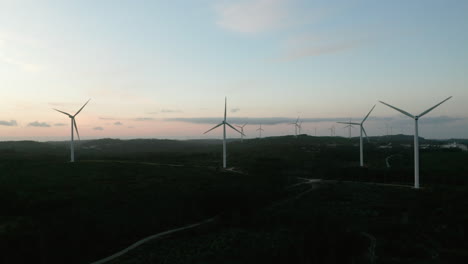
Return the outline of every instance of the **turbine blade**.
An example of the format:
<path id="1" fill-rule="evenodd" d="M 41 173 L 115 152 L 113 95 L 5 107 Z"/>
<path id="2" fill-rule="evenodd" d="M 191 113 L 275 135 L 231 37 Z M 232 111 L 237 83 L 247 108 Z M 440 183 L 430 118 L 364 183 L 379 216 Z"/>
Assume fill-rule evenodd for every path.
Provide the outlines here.
<path id="1" fill-rule="evenodd" d="M 366 132 L 363 126 L 362 129 L 366 138 L 368 142 L 370 141 Z"/>
<path id="2" fill-rule="evenodd" d="M 243 126 L 242 124 L 242 128 L 246 126 L 247 124 L 246 122 Z"/>
<path id="3" fill-rule="evenodd" d="M 430 108 L 419 115 L 419 117 L 421 117 L 426 114 L 433 110 L 435 108 L 451 98 L 453 97 L 451 96 L 447 98 L 441 102 Z"/>
<path id="4" fill-rule="evenodd" d="M 352 124 L 349 122 L 338 122 L 336 123 L 345 124 Z"/>
<path id="5" fill-rule="evenodd" d="M 91 99 L 89 99 L 76 113 L 74 116 L 78 115 L 82 110 L 88 103 Z"/>
<path id="6" fill-rule="evenodd" d="M 205 134 L 218 127 L 222 125 L 224 123 L 221 123 L 217 125 L 205 132 L 202 134 Z"/>
<path id="7" fill-rule="evenodd" d="M 382 102 L 380 103 L 384 104 L 404 114 L 405 115 L 410 117 L 414 119 L 414 116 L 409 113 L 405 111 L 390 105 L 384 102 L 380 101 L 378 102 Z"/>
<path id="8" fill-rule="evenodd" d="M 245 136 L 245 134 L 238 130 L 230 124 L 228 123 L 225 124 L 227 125 L 239 133 Z"/>
<path id="9" fill-rule="evenodd" d="M 79 140 L 80 140 L 80 136 L 78 130 L 75 118 L 73 118 L 73 122 L 75 130 L 77 134 Z"/>
<path id="10" fill-rule="evenodd" d="M 377 105 L 374 105 L 367 115 L 365 117 L 361 123 L 361 124 L 364 123 L 364 122 L 368 117 L 375 107 Z"/>
<path id="11" fill-rule="evenodd" d="M 348 124 L 355 125 L 361 125 L 361 123 L 357 123 L 351 122 Z"/>
<path id="12" fill-rule="evenodd" d="M 224 118 L 224 122 L 226 122 L 226 115 L 227 103 L 227 99 L 225 96 L 225 105 Z"/>
<path id="13" fill-rule="evenodd" d="M 64 114 L 70 117 L 72 117 L 70 114 L 60 110 L 53 108 L 54 110 Z"/>

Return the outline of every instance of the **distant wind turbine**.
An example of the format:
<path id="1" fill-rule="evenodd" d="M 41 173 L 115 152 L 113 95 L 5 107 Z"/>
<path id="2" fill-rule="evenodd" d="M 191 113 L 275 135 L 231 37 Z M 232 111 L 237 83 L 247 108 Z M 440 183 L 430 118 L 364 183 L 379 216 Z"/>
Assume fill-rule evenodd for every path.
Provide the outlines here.
<path id="1" fill-rule="evenodd" d="M 364 166 L 363 151 L 363 132 L 368 140 L 368 137 L 363 125 L 366 120 L 375 107 L 375 104 L 372 108 L 361 122 L 362 123 L 344 122 L 337 122 L 339 123 L 353 125 L 359 125 L 360 127 L 360 166 L 362 167 Z"/>
<path id="2" fill-rule="evenodd" d="M 71 120 L 71 139 L 70 144 L 71 158 L 71 162 L 73 162 L 75 161 L 74 150 L 74 130 L 75 128 L 79 141 L 80 139 L 80 138 L 76 122 L 75 118 L 82 110 L 88 103 L 91 99 L 90 99 L 74 114 L 76 115 L 72 115 L 63 111 L 54 108 L 54 110 L 55 110 L 68 116 Z"/>
<path id="3" fill-rule="evenodd" d="M 415 128 L 414 131 L 414 178 L 415 176 L 414 183 L 414 188 L 419 189 L 420 185 L 419 184 L 419 148 L 418 127 L 418 119 L 431 111 L 443 103 L 453 97 L 451 96 L 444 100 L 434 106 L 430 108 L 418 115 L 412 115 L 409 113 L 405 111 L 388 104 L 384 102 L 380 101 L 379 102 L 413 119 L 414 119 Z"/>
<path id="4" fill-rule="evenodd" d="M 262 131 L 264 131 L 264 129 L 262 129 L 262 125 L 260 124 L 259 128 L 255 131 L 259 131 L 259 138 L 263 137 L 262 136 Z"/>
<path id="5" fill-rule="evenodd" d="M 241 142 L 243 142 L 244 132 L 244 127 L 248 124 L 246 123 L 241 126 L 237 125 L 236 125 L 239 129 L 240 127 L 241 137 Z"/>
<path id="6" fill-rule="evenodd" d="M 227 100 L 227 98 L 225 98 L 225 104 L 224 119 L 221 123 L 217 125 L 205 132 L 203 133 L 205 134 L 218 127 L 222 125 L 223 125 L 223 167 L 225 170 L 226 166 L 226 124 L 234 130 L 245 136 L 245 134 L 244 134 L 232 126 L 231 124 L 227 123 L 226 118 Z"/>
<path id="7" fill-rule="evenodd" d="M 347 123 L 345 124 L 349 124 L 343 128 L 345 129 L 346 128 L 350 129 L 349 130 L 349 132 L 348 137 L 351 138 L 351 133 L 352 133 L 351 129 L 354 128 L 353 124 L 351 122 L 351 118 L 350 121 Z M 340 123 L 344 123 L 342 122 L 337 122 Z"/>
<path id="8" fill-rule="evenodd" d="M 297 138 L 298 134 L 298 128 L 300 132 L 301 126 L 298 122 L 299 122 L 299 116 L 296 121 L 292 123 L 290 123 L 290 125 L 294 125 L 295 131 L 295 135 Z M 301 123 L 302 125 L 302 122 Z"/>

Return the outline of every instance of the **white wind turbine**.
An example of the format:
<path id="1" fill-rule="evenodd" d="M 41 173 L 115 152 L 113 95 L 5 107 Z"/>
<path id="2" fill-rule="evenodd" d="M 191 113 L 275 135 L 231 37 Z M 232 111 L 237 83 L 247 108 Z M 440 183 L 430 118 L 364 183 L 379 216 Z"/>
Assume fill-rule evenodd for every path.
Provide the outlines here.
<path id="1" fill-rule="evenodd" d="M 361 122 L 362 123 L 344 122 L 337 122 L 339 123 L 353 125 L 359 125 L 360 127 L 360 166 L 362 167 L 364 166 L 363 153 L 363 133 L 365 134 L 366 138 L 368 138 L 367 134 L 363 126 L 364 123 L 368 117 L 375 107 L 375 104 L 365 117 Z"/>
<path id="2" fill-rule="evenodd" d="M 217 125 L 205 132 L 203 133 L 205 134 L 218 127 L 222 125 L 223 125 L 223 167 L 225 170 L 226 166 L 226 125 L 227 125 L 236 131 L 245 136 L 245 134 L 244 134 L 232 126 L 231 124 L 227 123 L 226 118 L 227 100 L 225 97 L 225 104 L 224 119 L 221 123 Z"/>
<path id="3" fill-rule="evenodd" d="M 244 123 L 242 126 L 236 125 L 236 126 L 242 130 L 240 130 L 241 136 L 241 142 L 243 142 L 244 132 L 244 128 L 247 124 L 248 123 Z"/>
<path id="4" fill-rule="evenodd" d="M 415 128 L 414 141 L 414 188 L 419 189 L 420 185 L 419 184 L 419 148 L 418 127 L 418 119 L 431 111 L 443 103 L 453 97 L 451 96 L 444 100 L 434 106 L 430 108 L 418 115 L 414 116 L 407 112 L 381 101 L 378 101 L 386 105 L 391 108 L 392 108 L 409 117 L 413 119 L 414 119 Z"/>
<path id="5" fill-rule="evenodd" d="M 71 162 L 73 162 L 75 161 L 74 150 L 74 130 L 75 128 L 79 141 L 80 139 L 80 138 L 76 122 L 75 118 L 82 110 L 88 103 L 91 99 L 90 99 L 74 114 L 76 115 L 72 115 L 63 111 L 54 108 L 54 110 L 55 110 L 68 116 L 71 120 L 71 140 L 70 144 L 71 158 Z"/>
<path id="6" fill-rule="evenodd" d="M 300 132 L 301 125 L 297 122 L 299 122 L 299 116 L 296 121 L 294 123 L 290 123 L 290 125 L 294 125 L 295 129 L 295 135 L 297 138 L 298 134 L 298 128 Z M 302 122 L 301 123 L 302 125 Z"/>
<path id="7" fill-rule="evenodd" d="M 262 129 L 262 125 L 260 123 L 260 127 L 255 131 L 259 131 L 259 138 L 263 137 L 262 136 L 262 131 L 264 131 L 264 129 Z"/>

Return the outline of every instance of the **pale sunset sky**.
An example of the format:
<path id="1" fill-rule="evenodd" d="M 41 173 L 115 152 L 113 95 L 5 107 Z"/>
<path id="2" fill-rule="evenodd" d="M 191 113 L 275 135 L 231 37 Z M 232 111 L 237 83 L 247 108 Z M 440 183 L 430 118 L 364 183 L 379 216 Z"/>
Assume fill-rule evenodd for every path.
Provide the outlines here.
<path id="1" fill-rule="evenodd" d="M 288 124 L 300 116 L 303 121 L 303 134 L 331 135 L 328 129 L 334 125 L 338 136 L 347 136 L 348 131 L 335 121 L 361 121 L 373 105 L 377 105 L 365 126 L 369 136 L 414 132 L 412 120 L 377 101 L 383 101 L 417 115 L 449 96 L 454 97 L 420 119 L 420 136 L 428 138 L 468 138 L 468 0 L 347 0 L 339 1 L 319 0 L 190 0 L 154 1 L 68 0 L 58 1 L 36 0 L 0 0 L 0 140 L 68 140 L 70 135 L 70 118 L 51 109 L 52 107 L 73 114 L 90 98 L 92 99 L 76 119 L 82 139 L 107 138 L 161 138 L 178 139 L 201 138 L 221 138 L 222 130 L 215 130 L 206 135 L 201 134 L 222 120 L 225 96 L 228 103 L 228 122 L 235 124 L 248 123 L 244 130 L 248 138 L 256 137 L 258 125 L 262 122 L 265 136 L 293 135 L 294 127 Z M 352 135 L 357 137 L 359 129 L 355 128 Z M 229 137 L 238 137 L 231 130 Z"/>

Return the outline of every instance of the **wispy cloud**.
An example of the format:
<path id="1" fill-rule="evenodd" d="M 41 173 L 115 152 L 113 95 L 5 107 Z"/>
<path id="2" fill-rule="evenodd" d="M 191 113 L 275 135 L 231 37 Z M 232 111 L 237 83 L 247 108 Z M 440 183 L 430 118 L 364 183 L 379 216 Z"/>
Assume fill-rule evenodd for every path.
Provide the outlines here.
<path id="1" fill-rule="evenodd" d="M 32 62 L 30 58 L 23 52 L 18 51 L 20 47 L 28 46 L 29 43 L 26 42 L 20 38 L 16 38 L 10 35 L 5 34 L 4 32 L 0 32 L 0 63 L 2 62 L 12 66 L 17 67 L 26 72 L 34 72 L 32 73 L 38 72 L 44 70 L 44 67 L 38 64 Z"/>
<path id="2" fill-rule="evenodd" d="M 105 129 L 104 128 L 100 126 L 96 126 L 98 127 L 94 127 L 93 130 L 101 131 Z"/>
<path id="3" fill-rule="evenodd" d="M 359 41 L 351 40 L 352 41 L 347 41 L 334 43 L 330 44 L 316 44 L 311 46 L 301 47 L 296 48 L 288 50 L 284 55 L 279 58 L 279 61 L 291 61 L 301 59 L 306 57 L 310 57 L 341 52 L 353 49 L 358 47 L 363 43 Z"/>
<path id="4" fill-rule="evenodd" d="M 245 33 L 257 33 L 276 29 L 287 24 L 288 10 L 287 0 L 242 0 L 244 1 L 228 2 L 224 2 L 215 6 L 215 10 L 218 18 L 216 22 L 217 25 L 225 29 L 236 32 Z"/>
<path id="5" fill-rule="evenodd" d="M 241 124 L 245 123 L 252 124 L 259 124 L 270 125 L 287 124 L 295 122 L 297 118 L 279 117 L 232 117 L 227 120 L 231 123 Z M 173 122 L 182 122 L 198 124 L 217 124 L 221 122 L 223 118 L 221 117 L 197 117 L 193 118 L 168 118 L 164 121 Z M 444 124 L 459 121 L 467 120 L 468 118 L 440 116 L 441 117 L 428 117 L 424 118 L 424 124 Z M 299 118 L 304 123 L 327 122 L 345 122 L 349 121 L 349 117 L 336 117 L 334 118 Z M 395 122 L 409 122 L 412 120 L 400 117 L 384 117 L 374 116 L 367 119 L 370 121 Z M 361 118 L 353 118 L 352 122 L 360 122 Z"/>
<path id="6" fill-rule="evenodd" d="M 119 121 L 118 121 L 114 123 L 114 125 L 119 126 L 123 125 L 124 124 Z"/>
<path id="7" fill-rule="evenodd" d="M 286 124 L 290 123 L 295 122 L 297 118 L 279 117 L 232 117 L 228 118 L 228 122 L 233 123 L 242 124 L 240 123 L 257 124 L 273 125 L 282 124 Z M 169 118 L 164 120 L 168 121 L 172 121 L 192 123 L 199 124 L 217 124 L 221 122 L 223 118 L 221 117 L 201 117 L 199 118 Z M 301 118 L 300 120 L 305 123 L 312 122 L 331 122 L 346 121 L 350 118 L 343 118 L 337 117 L 339 118 Z"/>
<path id="8" fill-rule="evenodd" d="M 461 117 L 460 117 L 459 117 L 437 116 L 439 117 L 424 117 L 420 119 L 419 124 L 422 125 L 442 125 L 459 121 L 463 121 L 468 119 L 467 118 Z M 396 125 L 411 125 L 415 122 L 413 120 L 405 116 L 400 116 L 392 119 Z"/>
<path id="9" fill-rule="evenodd" d="M 161 112 L 164 113 L 179 113 L 183 112 L 181 110 L 173 109 L 161 109 Z"/>
<path id="10" fill-rule="evenodd" d="M 36 122 L 32 122 L 28 124 L 28 126 L 35 127 L 51 127 L 50 125 L 45 122 L 41 122 L 35 121 Z"/>
<path id="11" fill-rule="evenodd" d="M 146 117 L 141 117 L 137 118 L 134 118 L 130 120 L 137 121 L 151 121 L 155 120 L 154 118 Z"/>
<path id="12" fill-rule="evenodd" d="M 99 117 L 100 120 L 117 120 L 117 118 L 107 117 Z"/>
<path id="13" fill-rule="evenodd" d="M 66 124 L 64 123 L 55 123 L 54 126 L 66 126 Z"/>
<path id="14" fill-rule="evenodd" d="M 0 125 L 5 126 L 17 126 L 17 122 L 16 120 L 4 121 L 0 120 Z"/>

